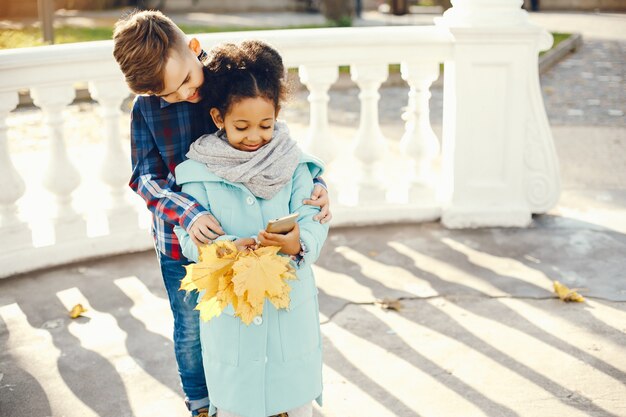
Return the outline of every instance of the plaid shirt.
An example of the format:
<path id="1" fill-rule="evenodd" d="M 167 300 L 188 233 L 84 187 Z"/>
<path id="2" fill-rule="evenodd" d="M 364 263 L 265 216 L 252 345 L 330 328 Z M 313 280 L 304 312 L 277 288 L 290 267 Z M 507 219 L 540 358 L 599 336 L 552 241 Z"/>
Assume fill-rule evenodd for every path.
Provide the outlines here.
<path id="1" fill-rule="evenodd" d="M 158 251 L 172 258 L 180 259 L 183 255 L 177 238 L 173 231 L 174 225 L 179 225 L 187 230 L 199 216 L 208 213 L 194 198 L 182 192 L 174 177 L 175 167 L 185 159 L 191 143 L 204 134 L 217 130 L 203 105 L 184 102 L 171 104 L 156 96 L 137 96 L 134 102 L 131 117 L 131 145 L 132 175 L 129 185 L 135 192 L 143 198 L 153 215 L 152 232 Z"/>

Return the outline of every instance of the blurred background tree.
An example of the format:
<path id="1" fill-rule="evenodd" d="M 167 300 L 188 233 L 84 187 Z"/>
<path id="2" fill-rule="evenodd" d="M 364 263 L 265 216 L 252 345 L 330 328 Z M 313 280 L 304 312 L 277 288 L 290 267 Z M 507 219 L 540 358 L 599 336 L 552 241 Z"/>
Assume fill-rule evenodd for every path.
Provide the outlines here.
<path id="1" fill-rule="evenodd" d="M 451 0 L 435 0 L 434 3 L 442 7 L 444 11 L 452 7 Z"/>
<path id="2" fill-rule="evenodd" d="M 338 26 L 351 26 L 355 11 L 355 4 L 354 0 L 320 0 L 320 10 L 326 19 L 334 23 Z"/>

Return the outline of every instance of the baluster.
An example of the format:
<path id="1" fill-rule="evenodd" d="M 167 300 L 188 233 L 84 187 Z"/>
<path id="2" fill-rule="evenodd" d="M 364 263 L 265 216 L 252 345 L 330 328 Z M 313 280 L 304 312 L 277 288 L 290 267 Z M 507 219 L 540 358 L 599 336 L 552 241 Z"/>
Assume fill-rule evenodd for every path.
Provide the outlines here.
<path id="1" fill-rule="evenodd" d="M 44 175 L 44 186 L 57 197 L 57 218 L 64 216 L 69 219 L 68 215 L 76 215 L 71 205 L 72 199 L 71 194 L 78 186 L 81 180 L 79 171 L 74 166 L 68 156 L 66 145 L 64 140 L 63 117 L 62 113 L 65 107 L 71 103 L 75 94 L 73 88 L 69 85 L 57 86 L 36 87 L 31 90 L 34 103 L 43 110 L 45 124 L 50 136 L 49 164 Z"/>
<path id="2" fill-rule="evenodd" d="M 401 77 L 409 83 L 410 90 L 408 96 L 408 108 L 403 117 L 406 121 L 405 132 L 400 142 L 400 148 L 402 152 L 412 158 L 413 170 L 410 187 L 410 200 L 414 201 L 423 199 L 425 194 L 434 196 L 433 192 L 437 187 L 438 174 L 435 164 L 440 152 L 440 144 L 431 126 L 429 114 L 430 86 L 439 76 L 439 65 L 435 63 L 402 62 L 401 67 Z"/>
<path id="3" fill-rule="evenodd" d="M 378 112 L 378 101 L 380 97 L 378 90 L 380 86 L 388 76 L 388 64 L 357 64 L 351 66 L 351 79 L 356 82 L 360 90 L 359 98 L 361 103 L 360 120 L 359 128 L 354 139 L 354 154 L 363 164 L 363 174 L 360 181 L 359 194 L 359 201 L 363 202 L 380 201 L 380 196 L 385 196 L 385 187 L 375 174 L 376 164 L 386 156 L 387 150 L 386 140 L 380 128 Z"/>
<path id="4" fill-rule="evenodd" d="M 338 67 L 303 65 L 299 67 L 299 75 L 301 82 L 305 84 L 310 92 L 308 99 L 310 106 L 310 122 L 308 131 L 303 144 L 304 149 L 319 157 L 325 162 L 327 167 L 331 164 L 336 155 L 336 139 L 332 135 L 329 127 L 328 112 L 328 106 L 329 98 L 328 91 L 330 87 L 336 80 L 338 76 Z M 339 197 L 338 183 L 329 184 L 328 190 L 331 201 L 338 201 Z M 332 179 L 327 176 L 324 177 L 327 182 Z"/>
<path id="5" fill-rule="evenodd" d="M 328 106 L 329 98 L 328 91 L 331 85 L 337 80 L 338 74 L 338 67 L 303 65 L 299 69 L 300 80 L 306 85 L 310 93 L 308 99 L 310 106 L 310 123 L 308 132 L 304 142 L 304 149 L 321 158 L 328 164 L 332 161 L 334 155 L 333 151 L 335 142 L 332 138 L 329 127 L 328 112 Z"/>
<path id="6" fill-rule="evenodd" d="M 128 213 L 124 196 L 127 189 L 127 184 L 130 177 L 130 166 L 128 157 L 123 150 L 119 126 L 122 113 L 120 108 L 123 100 L 129 96 L 129 91 L 122 79 L 112 79 L 90 82 L 89 89 L 92 97 L 98 101 L 100 105 L 98 110 L 104 125 L 104 157 L 100 170 L 100 178 L 110 188 L 111 198 L 111 211 L 117 214 Z"/>
<path id="7" fill-rule="evenodd" d="M 21 198 L 25 190 L 24 182 L 14 166 L 9 153 L 8 144 L 8 138 L 6 120 L 10 111 L 14 109 L 18 102 L 18 96 L 17 92 L 2 92 L 0 95 L 0 176 L 1 180 L 0 205 L 0 226 L 4 228 L 19 223 L 17 216 L 17 208 L 16 201 Z"/>

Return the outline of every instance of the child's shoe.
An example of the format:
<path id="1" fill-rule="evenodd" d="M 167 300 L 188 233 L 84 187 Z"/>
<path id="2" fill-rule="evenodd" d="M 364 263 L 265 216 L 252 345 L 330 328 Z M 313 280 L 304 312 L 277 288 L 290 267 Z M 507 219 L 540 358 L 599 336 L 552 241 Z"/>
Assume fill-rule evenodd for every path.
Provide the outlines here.
<path id="1" fill-rule="evenodd" d="M 288 413 L 286 412 L 285 412 L 278 414 L 271 417 L 288 417 Z"/>
<path id="2" fill-rule="evenodd" d="M 192 412 L 192 417 L 209 417 L 208 410 L 208 408 L 201 408 L 203 409 L 199 409 Z"/>

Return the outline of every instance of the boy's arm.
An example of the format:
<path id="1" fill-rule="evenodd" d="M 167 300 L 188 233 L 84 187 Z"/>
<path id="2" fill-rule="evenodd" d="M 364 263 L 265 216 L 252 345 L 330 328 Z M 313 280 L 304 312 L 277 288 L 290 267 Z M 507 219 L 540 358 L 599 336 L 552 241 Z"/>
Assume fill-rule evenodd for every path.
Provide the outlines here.
<path id="1" fill-rule="evenodd" d="M 298 224 L 300 231 L 300 240 L 304 246 L 303 257 L 298 263 L 299 268 L 304 264 L 311 264 L 315 262 L 319 256 L 322 247 L 326 239 L 329 227 L 327 223 L 323 224 L 313 218 L 320 213 L 320 209 L 315 206 L 305 204 L 304 200 L 309 198 L 312 194 L 314 188 L 312 175 L 305 165 L 299 165 L 294 173 L 290 206 L 290 213 L 299 212 Z"/>
<path id="2" fill-rule="evenodd" d="M 174 177 L 164 162 L 155 143 L 151 132 L 140 110 L 138 102 L 136 100 L 131 115 L 131 146 L 132 174 L 129 186 L 140 196 L 144 199 L 149 210 L 156 216 L 165 221 L 174 225 L 179 225 L 188 230 L 200 216 L 209 214 L 193 197 L 179 191 Z"/>
<path id="3" fill-rule="evenodd" d="M 314 220 L 320 221 L 322 223 L 328 223 L 332 218 L 332 214 L 330 211 L 330 203 L 327 184 L 321 177 L 315 177 L 313 180 L 314 189 L 310 196 L 304 200 L 304 204 L 320 207 L 320 212 L 314 216 Z"/>
<path id="4" fill-rule="evenodd" d="M 194 262 L 197 262 L 199 253 L 197 244 L 192 239 L 188 231 L 180 226 L 175 226 L 174 231 L 178 238 L 184 256 L 188 259 Z M 185 183 L 182 188 L 182 191 L 196 200 L 204 208 L 206 208 L 207 212 L 210 212 L 210 207 L 205 187 L 202 182 L 193 182 L 189 183 Z M 243 245 L 247 244 L 250 245 L 255 243 L 253 239 L 240 240 L 237 236 L 229 235 L 218 236 L 217 240 L 227 240 L 236 241 L 236 245 L 241 241 Z"/>
<path id="5" fill-rule="evenodd" d="M 183 255 L 188 259 L 194 262 L 198 262 L 198 247 L 193 241 L 187 230 L 178 225 L 174 227 L 174 231 L 179 240 Z M 203 210 L 208 213 L 210 208 L 205 189 L 201 182 L 193 182 L 191 183 L 187 183 L 183 185 L 182 190 L 184 194 L 188 195 L 200 204 L 202 209 Z"/>

